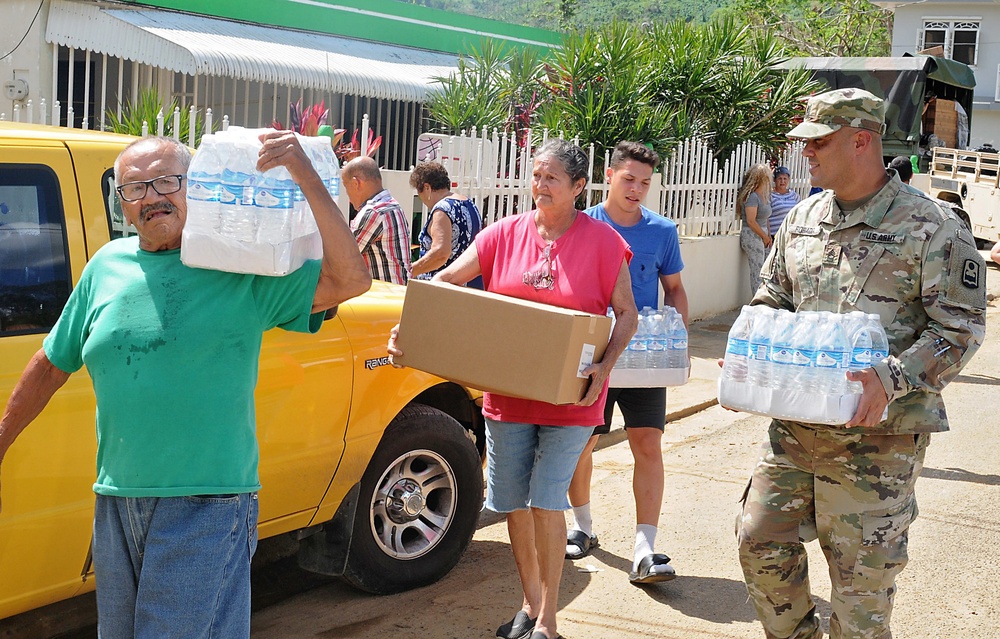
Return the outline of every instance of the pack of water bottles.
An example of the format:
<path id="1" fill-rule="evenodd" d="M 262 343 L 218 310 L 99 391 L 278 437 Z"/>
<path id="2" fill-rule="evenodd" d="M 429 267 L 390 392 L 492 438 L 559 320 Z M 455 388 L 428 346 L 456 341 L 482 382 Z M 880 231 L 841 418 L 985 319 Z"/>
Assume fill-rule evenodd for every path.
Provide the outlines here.
<path id="1" fill-rule="evenodd" d="M 255 168 L 261 146 L 259 135 L 268 130 L 230 127 L 226 130 L 204 136 L 188 170 L 187 202 L 188 212 L 182 240 L 181 259 L 188 266 L 240 273 L 275 276 L 284 275 L 298 269 L 307 260 L 322 257 L 322 242 L 312 213 L 301 191 L 285 167 L 277 167 L 262 173 Z M 299 136 L 300 143 L 333 198 L 340 193 L 340 169 L 328 137 Z"/>
<path id="2" fill-rule="evenodd" d="M 619 388 L 630 387 L 660 387 L 681 385 L 687 382 L 689 372 L 688 347 L 688 334 L 681 314 L 671 307 L 667 306 L 659 310 L 646 306 L 639 314 L 639 320 L 636 332 L 619 358 L 610 376 L 610 386 Z"/>
<path id="3" fill-rule="evenodd" d="M 847 372 L 868 368 L 888 357 L 888 342 L 878 315 L 856 311 L 845 314 L 805 311 L 795 313 L 763 306 L 744 306 L 730 332 L 719 388 L 719 402 L 724 407 L 778 418 L 810 423 L 844 424 L 854 416 L 862 390 L 861 383 L 848 381 Z"/>

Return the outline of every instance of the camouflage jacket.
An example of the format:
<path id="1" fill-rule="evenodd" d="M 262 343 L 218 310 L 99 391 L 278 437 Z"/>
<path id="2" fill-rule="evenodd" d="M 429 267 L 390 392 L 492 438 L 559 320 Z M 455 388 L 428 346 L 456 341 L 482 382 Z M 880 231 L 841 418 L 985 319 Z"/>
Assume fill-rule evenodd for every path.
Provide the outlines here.
<path id="1" fill-rule="evenodd" d="M 763 284 L 751 303 L 796 310 L 816 310 L 842 313 L 857 310 L 878 314 L 889 338 L 889 358 L 874 366 L 889 399 L 888 419 L 870 432 L 908 433 L 941 431 L 949 429 L 941 389 L 955 377 L 977 350 L 985 335 L 986 268 L 970 232 L 959 219 L 919 191 L 901 183 L 893 170 L 889 181 L 868 203 L 843 217 L 831 190 L 815 195 L 791 209 L 762 268 Z"/>

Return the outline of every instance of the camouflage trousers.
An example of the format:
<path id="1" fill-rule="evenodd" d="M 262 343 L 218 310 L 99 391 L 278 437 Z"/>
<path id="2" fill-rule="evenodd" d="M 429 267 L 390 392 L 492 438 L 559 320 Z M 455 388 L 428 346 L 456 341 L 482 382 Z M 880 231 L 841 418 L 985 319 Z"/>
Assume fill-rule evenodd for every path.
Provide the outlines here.
<path id="1" fill-rule="evenodd" d="M 828 564 L 832 584 L 830 634 L 833 639 L 890 639 L 889 625 L 895 591 L 895 579 L 907 562 L 907 529 L 917 513 L 914 488 L 930 435 L 876 435 L 773 421 L 743 500 L 743 509 L 737 525 L 740 559 L 749 593 L 768 639 L 818 639 L 823 636 L 809 586 L 807 557 L 803 543 L 818 538 Z"/>

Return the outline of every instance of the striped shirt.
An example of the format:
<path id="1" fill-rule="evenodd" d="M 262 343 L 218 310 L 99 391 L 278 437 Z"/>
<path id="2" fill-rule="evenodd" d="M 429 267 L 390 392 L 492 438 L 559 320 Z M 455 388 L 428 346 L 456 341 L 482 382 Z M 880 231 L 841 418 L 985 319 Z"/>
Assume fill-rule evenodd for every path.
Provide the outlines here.
<path id="1" fill-rule="evenodd" d="M 406 285 L 410 269 L 409 229 L 404 213 L 399 204 L 391 195 L 388 190 L 384 189 L 367 201 L 350 224 L 361 253 L 374 279 Z"/>
<path id="2" fill-rule="evenodd" d="M 788 213 L 800 200 L 798 193 L 790 190 L 783 195 L 775 191 L 771 191 L 771 213 L 768 220 L 768 232 L 772 236 L 776 233 L 782 222 Z"/>

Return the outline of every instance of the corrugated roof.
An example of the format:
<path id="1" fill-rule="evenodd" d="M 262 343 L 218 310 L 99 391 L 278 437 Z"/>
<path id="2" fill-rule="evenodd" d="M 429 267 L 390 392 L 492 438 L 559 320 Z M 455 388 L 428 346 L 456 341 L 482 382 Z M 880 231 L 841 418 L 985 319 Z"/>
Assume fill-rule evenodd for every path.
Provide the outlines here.
<path id="1" fill-rule="evenodd" d="M 53 0 L 46 29 L 46 41 L 64 46 L 93 51 L 192 75 L 227 77 L 385 99 L 423 102 L 433 84 L 433 76 L 448 76 L 457 66 L 457 58 L 449 55 L 346 38 L 223 20 L 189 14 L 142 8 L 107 8 L 65 0 Z"/>

